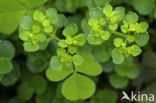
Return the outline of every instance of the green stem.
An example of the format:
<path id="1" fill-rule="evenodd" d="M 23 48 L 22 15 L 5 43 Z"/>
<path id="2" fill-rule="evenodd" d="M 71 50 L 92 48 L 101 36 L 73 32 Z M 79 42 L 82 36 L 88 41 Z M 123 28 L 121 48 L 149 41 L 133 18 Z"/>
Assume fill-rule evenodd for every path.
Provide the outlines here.
<path id="1" fill-rule="evenodd" d="M 58 41 L 60 41 L 60 39 L 61 38 L 57 37 L 54 33 L 53 38 L 54 39 Z"/>
<path id="2" fill-rule="evenodd" d="M 56 29 L 54 29 L 54 31 L 50 36 L 48 39 L 49 42 L 51 40 L 54 39 L 58 41 L 60 41 L 60 38 L 56 36 Z"/>
<path id="3" fill-rule="evenodd" d="M 115 31 L 111 31 L 111 33 L 115 34 L 122 37 L 126 37 L 126 35 L 120 32 Z"/>

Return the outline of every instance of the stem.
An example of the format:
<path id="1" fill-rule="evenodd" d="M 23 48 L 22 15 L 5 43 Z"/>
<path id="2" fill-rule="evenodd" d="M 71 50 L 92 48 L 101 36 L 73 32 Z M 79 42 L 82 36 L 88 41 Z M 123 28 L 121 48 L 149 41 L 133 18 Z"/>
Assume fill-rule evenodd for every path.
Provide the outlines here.
<path id="1" fill-rule="evenodd" d="M 54 31 L 50 36 L 48 39 L 49 42 L 51 40 L 54 39 L 58 41 L 60 41 L 60 37 L 59 39 L 56 35 L 56 29 L 54 29 Z"/>
<path id="2" fill-rule="evenodd" d="M 115 31 L 111 31 L 111 33 L 115 34 L 122 37 L 126 37 L 126 35 L 120 32 Z"/>
<path id="3" fill-rule="evenodd" d="M 58 40 L 56 41 L 60 41 L 60 37 L 59 39 L 54 33 L 53 35 L 53 39 Z"/>

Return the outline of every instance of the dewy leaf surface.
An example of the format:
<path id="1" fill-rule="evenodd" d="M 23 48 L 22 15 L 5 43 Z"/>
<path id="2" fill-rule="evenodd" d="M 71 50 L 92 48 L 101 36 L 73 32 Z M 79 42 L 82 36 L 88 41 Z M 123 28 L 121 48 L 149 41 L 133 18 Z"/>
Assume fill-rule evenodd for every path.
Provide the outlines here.
<path id="1" fill-rule="evenodd" d="M 59 81 L 64 79 L 73 72 L 73 68 L 71 63 L 70 65 L 66 66 L 68 65 L 64 65 L 61 71 L 55 71 L 51 68 L 48 68 L 46 72 L 46 75 L 49 80 L 54 81 Z"/>
<path id="2" fill-rule="evenodd" d="M 77 100 L 86 99 L 93 95 L 95 91 L 95 85 L 93 81 L 87 77 L 80 74 L 75 73 L 65 81 L 62 87 L 62 92 L 65 97 L 66 98 L 70 100 Z"/>
<path id="3" fill-rule="evenodd" d="M 88 75 L 94 76 L 99 75 L 102 71 L 102 67 L 99 63 L 95 61 L 92 55 L 88 55 L 90 56 L 83 56 L 84 60 L 84 63 L 82 65 L 76 66 L 75 67 L 77 71 Z"/>
<path id="4" fill-rule="evenodd" d="M 24 15 L 26 11 L 26 8 L 16 0 L 0 0 L 0 31 L 1 33 L 9 35 L 10 34 L 14 32 L 19 24 L 20 20 Z"/>

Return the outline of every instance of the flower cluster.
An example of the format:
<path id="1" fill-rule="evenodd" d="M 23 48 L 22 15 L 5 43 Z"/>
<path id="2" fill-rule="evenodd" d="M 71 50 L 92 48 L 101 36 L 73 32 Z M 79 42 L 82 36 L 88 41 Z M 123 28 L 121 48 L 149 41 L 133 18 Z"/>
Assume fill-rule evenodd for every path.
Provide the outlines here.
<path id="1" fill-rule="evenodd" d="M 88 24 L 91 26 L 89 27 L 91 27 L 89 36 L 87 37 L 89 44 L 94 45 L 99 45 L 103 43 L 111 37 L 113 37 L 110 39 L 113 39 L 115 48 L 112 52 L 112 54 L 113 62 L 116 64 L 120 64 L 124 62 L 124 58 L 126 55 L 126 57 L 130 55 L 134 56 L 138 56 L 142 52 L 141 47 L 148 43 L 149 37 L 147 30 L 149 26 L 148 23 L 144 22 L 140 22 L 139 24 L 138 20 L 139 18 L 137 14 L 131 11 L 129 11 L 126 15 L 125 13 L 125 9 L 122 7 L 116 7 L 114 10 L 111 5 L 106 5 L 103 9 L 98 7 L 99 8 L 95 8 L 90 11 L 90 16 Z M 118 29 L 120 28 L 121 30 Z"/>
<path id="2" fill-rule="evenodd" d="M 24 47 L 25 51 L 32 52 L 32 51 L 36 51 L 43 48 L 44 46 L 42 45 L 46 45 L 49 39 L 50 37 L 51 39 L 51 35 L 54 30 L 53 31 L 54 26 L 53 26 L 58 20 L 58 15 L 56 9 L 50 8 L 49 9 L 45 11 L 45 12 L 41 10 L 37 10 L 33 12 L 30 16 L 25 16 L 21 19 L 20 26 L 20 32 L 19 30 L 20 34 L 19 35 L 20 39 L 24 41 Z"/>

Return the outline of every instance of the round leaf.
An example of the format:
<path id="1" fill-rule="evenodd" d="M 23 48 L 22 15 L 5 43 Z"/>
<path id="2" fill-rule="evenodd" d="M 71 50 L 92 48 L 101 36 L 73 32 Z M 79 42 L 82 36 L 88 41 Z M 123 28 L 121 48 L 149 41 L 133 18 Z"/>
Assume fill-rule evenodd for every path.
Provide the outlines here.
<path id="1" fill-rule="evenodd" d="M 155 0 L 133 0 L 133 5 L 136 10 L 141 14 L 147 15 L 150 14 L 155 7 Z"/>
<path id="2" fill-rule="evenodd" d="M 33 95 L 34 91 L 34 87 L 33 89 L 27 82 L 25 82 L 21 84 L 20 85 L 17 90 L 18 92 L 18 96 L 21 100 L 26 101 L 31 99 Z"/>
<path id="3" fill-rule="evenodd" d="M 59 18 L 58 13 L 57 15 L 57 10 L 54 8 L 49 8 L 46 12 L 46 16 L 50 19 L 52 24 L 58 23 L 57 22 Z"/>
<path id="4" fill-rule="evenodd" d="M 22 29 L 25 29 L 26 30 L 31 28 L 33 22 L 31 17 L 29 16 L 25 16 L 21 19 L 20 23 L 20 27 L 21 25 Z"/>
<path id="5" fill-rule="evenodd" d="M 39 45 L 38 44 L 34 44 L 30 42 L 26 42 L 22 45 L 24 46 L 24 50 L 28 52 L 33 52 L 38 50 L 39 49 Z"/>
<path id="6" fill-rule="evenodd" d="M 128 80 L 126 78 L 118 76 L 117 74 L 111 74 L 109 77 L 109 81 L 110 83 L 114 88 L 121 89 L 125 88 L 128 84 Z"/>
<path id="7" fill-rule="evenodd" d="M 4 57 L 10 59 L 10 60 L 13 59 L 13 58 L 15 54 L 15 49 L 11 42 L 3 40 L 0 40 L 0 57 Z"/>
<path id="8" fill-rule="evenodd" d="M 149 39 L 149 35 L 146 31 L 146 33 L 135 34 L 134 37 L 135 35 L 135 40 L 138 45 L 143 47 L 144 46 L 148 43 Z"/>
<path id="9" fill-rule="evenodd" d="M 50 68 L 54 70 L 55 71 L 61 71 L 63 67 L 63 65 L 60 60 L 60 57 L 58 56 L 53 56 L 50 61 Z"/>
<path id="10" fill-rule="evenodd" d="M 112 58 L 114 63 L 117 64 L 122 64 L 124 61 L 124 55 L 119 53 L 118 49 L 114 49 L 112 52 Z"/>
<path id="11" fill-rule="evenodd" d="M 115 70 L 118 75 L 129 78 L 130 79 L 135 79 L 139 74 L 139 69 L 137 65 L 135 64 L 134 63 L 132 58 L 130 57 L 128 58 L 126 58 L 124 63 L 120 64 L 115 66 Z"/>
<path id="12" fill-rule="evenodd" d="M 17 0 L 0 0 L 0 32 L 2 32 L 4 34 L 8 35 L 13 33 L 17 28 L 20 22 L 20 19 L 25 15 L 26 9 L 24 6 L 25 5 L 19 4 L 21 3 Z"/>
<path id="13" fill-rule="evenodd" d="M 89 13 L 90 17 L 93 18 L 99 18 L 103 16 L 103 13 L 102 8 L 98 7 L 91 9 L 91 11 Z"/>
<path id="14" fill-rule="evenodd" d="M 98 75 L 102 72 L 102 68 L 100 64 L 95 61 L 92 55 L 88 55 L 90 56 L 83 56 L 84 60 L 84 63 L 81 65 L 75 66 L 76 70 L 79 72 L 89 75 L 94 76 Z"/>
<path id="15" fill-rule="evenodd" d="M 91 100 L 92 102 L 90 103 L 117 103 L 117 97 L 118 95 L 115 91 L 107 89 L 103 89 L 105 90 L 100 90 Z M 111 99 L 109 98 L 107 97 L 111 97 Z"/>
<path id="16" fill-rule="evenodd" d="M 30 81 L 30 86 L 34 88 L 34 92 L 38 94 L 39 95 L 40 95 L 45 92 L 47 85 L 47 83 L 45 79 L 40 75 L 33 75 L 32 79 Z"/>
<path id="17" fill-rule="evenodd" d="M 20 73 L 21 75 L 19 68 L 20 67 L 16 64 L 14 64 L 14 66 L 11 72 L 7 73 L 8 74 L 3 75 L 3 77 L 1 81 L 2 85 L 6 86 L 10 86 L 16 83 L 19 78 L 20 78 Z"/>
<path id="18" fill-rule="evenodd" d="M 78 26 L 75 24 L 70 24 L 70 25 L 66 27 L 63 31 L 63 34 L 66 38 L 68 36 L 72 36 L 76 34 L 78 31 Z"/>
<path id="19" fill-rule="evenodd" d="M 32 72 L 36 73 L 41 72 L 45 69 L 46 69 L 48 64 L 46 60 L 47 59 L 40 55 L 35 54 L 37 55 L 28 55 L 27 59 L 27 63 L 26 64 L 29 70 Z"/>
<path id="20" fill-rule="evenodd" d="M 66 98 L 70 100 L 81 100 L 86 99 L 90 97 L 94 94 L 95 90 L 95 85 L 93 81 L 87 77 L 84 76 L 80 74 L 75 73 L 65 81 L 62 86 L 62 92 L 65 97 Z"/>
<path id="21" fill-rule="evenodd" d="M 123 24 L 127 24 L 136 23 L 138 20 L 138 15 L 134 12 L 131 11 L 129 12 L 128 13 L 125 17 L 123 21 L 125 23 Z"/>
<path id="22" fill-rule="evenodd" d="M 0 57 L 0 74 L 3 74 L 8 73 L 12 70 L 13 66 L 10 60 L 7 58 Z"/>
<path id="23" fill-rule="evenodd" d="M 47 78 L 52 81 L 60 81 L 64 79 L 73 72 L 73 68 L 72 64 L 68 65 L 63 65 L 63 67 L 61 71 L 54 71 L 53 69 L 49 68 L 47 69 L 46 74 Z"/>

